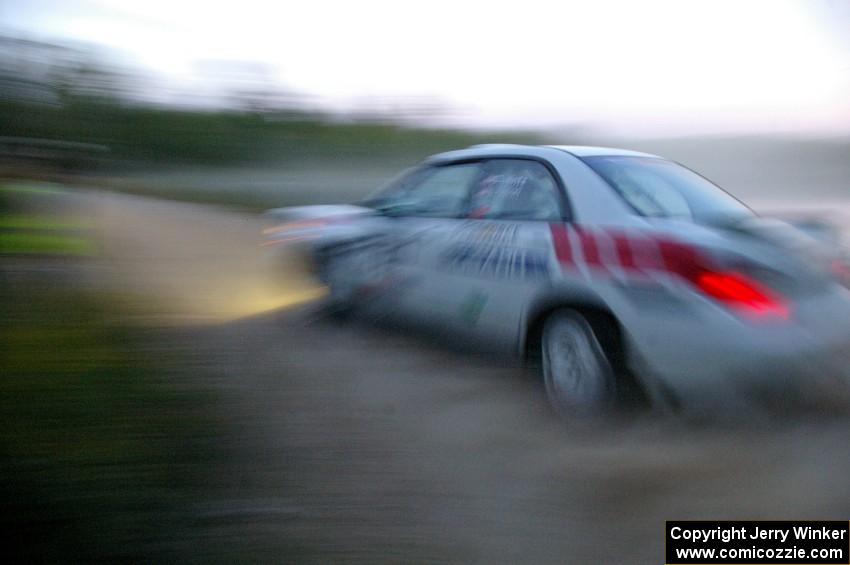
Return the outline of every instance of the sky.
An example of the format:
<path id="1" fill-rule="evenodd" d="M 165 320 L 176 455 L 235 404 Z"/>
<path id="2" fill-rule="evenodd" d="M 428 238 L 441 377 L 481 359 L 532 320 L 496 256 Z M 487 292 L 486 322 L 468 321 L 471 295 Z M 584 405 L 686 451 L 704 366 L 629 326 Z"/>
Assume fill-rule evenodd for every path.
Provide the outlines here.
<path id="1" fill-rule="evenodd" d="M 103 46 L 124 62 L 143 68 L 155 77 L 152 97 L 177 102 L 193 94 L 214 92 L 222 83 L 252 74 L 304 95 L 323 108 L 347 111 L 369 100 L 434 100 L 449 110 L 443 119 L 463 126 L 545 128 L 579 126 L 622 134 L 653 135 L 750 132 L 850 133 L 850 0 L 755 0 L 527 1 L 522 2 L 417 0 L 304 1 L 126 0 L 4 0 L 0 5 L 0 26 L 7 31 L 40 39 L 83 41 Z"/>

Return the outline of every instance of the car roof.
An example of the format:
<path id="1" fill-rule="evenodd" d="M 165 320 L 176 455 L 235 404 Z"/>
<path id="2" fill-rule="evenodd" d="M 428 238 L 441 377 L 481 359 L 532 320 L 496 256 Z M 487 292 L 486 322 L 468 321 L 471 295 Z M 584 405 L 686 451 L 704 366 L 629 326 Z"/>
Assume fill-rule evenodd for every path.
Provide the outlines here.
<path id="1" fill-rule="evenodd" d="M 532 145 L 510 144 L 480 144 L 464 149 L 437 154 L 427 159 L 427 162 L 438 163 L 448 161 L 497 156 L 519 156 L 542 157 L 552 156 L 554 152 L 565 152 L 577 157 L 602 156 L 634 156 L 660 158 L 652 154 L 617 148 L 586 146 L 558 145 Z"/>
<path id="2" fill-rule="evenodd" d="M 660 158 L 659 156 L 648 153 L 625 149 L 595 146 L 563 145 L 550 145 L 550 147 L 567 152 L 579 157 L 600 156 L 635 156 Z"/>

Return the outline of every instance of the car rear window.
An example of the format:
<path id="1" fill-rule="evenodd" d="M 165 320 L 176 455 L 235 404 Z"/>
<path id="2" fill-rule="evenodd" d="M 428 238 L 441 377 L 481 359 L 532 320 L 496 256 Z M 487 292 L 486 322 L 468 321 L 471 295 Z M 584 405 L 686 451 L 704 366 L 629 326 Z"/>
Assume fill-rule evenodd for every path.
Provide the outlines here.
<path id="1" fill-rule="evenodd" d="M 700 175 L 674 162 L 654 157 L 630 156 L 590 156 L 581 159 L 609 184 L 630 207 L 642 216 L 690 219 L 700 221 L 752 215 L 751 209 Z"/>

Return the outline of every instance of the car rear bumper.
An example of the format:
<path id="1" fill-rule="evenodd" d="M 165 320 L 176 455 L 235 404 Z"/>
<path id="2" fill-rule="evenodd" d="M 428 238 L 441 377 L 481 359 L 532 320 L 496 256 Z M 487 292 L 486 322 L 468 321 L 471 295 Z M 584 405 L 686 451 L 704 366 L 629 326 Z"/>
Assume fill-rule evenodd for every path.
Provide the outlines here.
<path id="1" fill-rule="evenodd" d="M 664 393 L 650 396 L 666 398 L 685 413 L 713 415 L 720 413 L 745 416 L 766 411 L 775 413 L 802 408 L 818 410 L 850 407 L 850 294 L 841 288 L 798 304 L 790 320 L 761 326 L 728 318 L 680 316 L 669 321 L 670 327 L 654 335 L 655 339 L 635 343 L 636 371 L 648 377 L 647 388 L 663 389 Z"/>

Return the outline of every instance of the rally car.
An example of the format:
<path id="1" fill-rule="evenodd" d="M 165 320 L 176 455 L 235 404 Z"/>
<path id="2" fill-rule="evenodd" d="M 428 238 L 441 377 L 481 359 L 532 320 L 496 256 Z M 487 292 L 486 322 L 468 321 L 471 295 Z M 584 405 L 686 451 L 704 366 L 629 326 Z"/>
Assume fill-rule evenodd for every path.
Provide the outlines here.
<path id="1" fill-rule="evenodd" d="M 483 145 L 436 155 L 398 177 L 368 199 L 355 205 L 293 207 L 268 211 L 275 224 L 265 231 L 269 243 L 292 243 L 309 254 L 334 308 L 364 308 L 414 319 L 447 334 L 473 337 L 494 347 L 540 362 L 549 399 L 561 410 L 579 414 L 606 412 L 627 390 L 645 398 L 655 406 L 698 413 L 726 410 L 761 410 L 847 390 L 850 359 L 850 267 L 843 247 L 778 221 L 760 218 L 744 204 L 687 167 L 654 155 L 619 149 L 571 146 L 497 145 Z"/>

